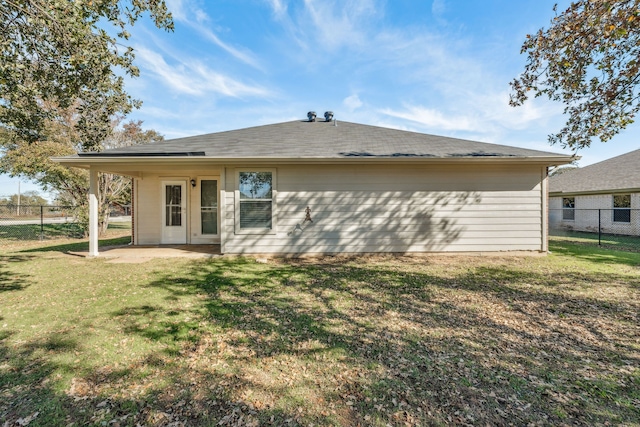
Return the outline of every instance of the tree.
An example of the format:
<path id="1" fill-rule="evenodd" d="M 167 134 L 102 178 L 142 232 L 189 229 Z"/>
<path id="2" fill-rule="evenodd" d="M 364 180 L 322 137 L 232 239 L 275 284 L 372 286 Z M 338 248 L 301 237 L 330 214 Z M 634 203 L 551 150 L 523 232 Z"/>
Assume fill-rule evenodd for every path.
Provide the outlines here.
<path id="1" fill-rule="evenodd" d="M 79 117 L 74 126 L 78 141 L 84 150 L 96 150 L 111 131 L 111 117 L 127 113 L 140 104 L 123 90 L 123 76 L 116 74 L 116 68 L 131 76 L 139 76 L 139 71 L 133 63 L 134 57 L 133 48 L 122 45 L 130 36 L 128 29 L 147 11 L 157 27 L 173 30 L 172 16 L 167 10 L 164 0 L 132 0 L 128 2 L 116 0 L 102 0 L 98 1 L 4 0 L 0 3 L 0 16 L 1 22 L 0 42 L 0 124 L 23 140 L 31 143 L 42 140 L 45 134 L 51 134 L 45 129 L 48 123 L 60 121 L 72 105 Z M 115 30 L 115 37 L 109 34 L 109 23 Z"/>
<path id="2" fill-rule="evenodd" d="M 29 205 L 36 206 L 45 205 L 49 202 L 41 196 L 37 191 L 27 191 L 19 195 L 15 194 L 4 198 L 5 199 L 0 200 L 0 204 L 17 206 L 18 204 L 23 205 Z"/>
<path id="3" fill-rule="evenodd" d="M 640 0 L 576 0 L 563 12 L 559 14 L 554 6 L 555 15 L 548 29 L 540 29 L 535 35 L 528 35 L 521 49 L 527 56 L 524 72 L 511 82 L 512 91 L 510 105 L 520 107 L 532 94 L 536 97 L 543 96 L 565 104 L 564 112 L 567 117 L 566 125 L 557 133 L 549 136 L 549 142 L 577 150 L 589 146 L 594 137 L 606 142 L 634 121 L 634 117 L 640 108 Z"/>
<path id="4" fill-rule="evenodd" d="M 88 230 L 88 203 L 89 175 L 87 171 L 74 168 L 67 168 L 50 160 L 52 156 L 72 155 L 81 149 L 76 124 L 77 116 L 74 105 L 66 110 L 61 110 L 60 120 L 46 120 L 42 139 L 31 143 L 23 139 L 20 134 L 0 127 L 0 173 L 29 178 L 37 183 L 46 190 L 53 190 L 58 193 L 57 203 L 76 206 L 76 214 L 84 228 Z M 98 177 L 99 209 L 99 224 L 100 234 L 107 230 L 109 215 L 109 208 L 112 202 L 130 203 L 131 178 L 101 172 Z M 149 143 L 162 140 L 164 136 L 153 130 L 143 130 L 141 121 L 125 123 L 121 125 L 122 119 L 111 121 L 112 130 L 109 137 L 100 144 L 106 148 L 115 148 L 130 145 Z"/>
<path id="5" fill-rule="evenodd" d="M 579 165 L 578 167 L 577 165 L 572 163 L 568 165 L 554 168 L 549 174 L 550 177 L 560 175 L 566 172 L 568 172 L 574 170 L 579 169 Z"/>
<path id="6" fill-rule="evenodd" d="M 32 215 L 40 212 L 40 207 L 48 204 L 48 201 L 39 195 L 37 191 L 28 191 L 21 194 L 14 194 L 6 198 L 0 199 L 0 207 L 4 207 L 9 209 L 19 216 L 20 215 Z"/>

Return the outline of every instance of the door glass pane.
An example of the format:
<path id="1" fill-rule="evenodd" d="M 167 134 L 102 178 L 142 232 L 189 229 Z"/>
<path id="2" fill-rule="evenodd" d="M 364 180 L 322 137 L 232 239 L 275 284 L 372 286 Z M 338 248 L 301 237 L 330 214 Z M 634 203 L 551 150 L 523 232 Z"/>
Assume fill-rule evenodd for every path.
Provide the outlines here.
<path id="1" fill-rule="evenodd" d="M 201 180 L 201 206 L 206 207 L 217 207 L 217 180 Z"/>
<path id="2" fill-rule="evenodd" d="M 217 198 L 218 194 L 217 187 L 217 180 L 202 180 L 200 185 L 201 191 L 201 234 L 206 235 L 204 234 L 214 235 L 218 233 L 217 228 Z"/>
<path id="3" fill-rule="evenodd" d="M 203 209 L 201 212 L 201 234 L 205 235 L 206 234 L 213 235 L 217 234 L 217 212 L 214 210 L 207 210 Z"/>
<path id="4" fill-rule="evenodd" d="M 182 215 L 181 202 L 181 193 L 182 187 L 179 185 L 166 185 L 165 190 L 166 201 L 165 212 L 165 226 L 181 226 Z"/>
<path id="5" fill-rule="evenodd" d="M 182 217 L 181 212 L 181 207 L 179 206 L 172 206 L 171 209 L 171 225 L 174 226 L 181 226 L 181 221 Z"/>

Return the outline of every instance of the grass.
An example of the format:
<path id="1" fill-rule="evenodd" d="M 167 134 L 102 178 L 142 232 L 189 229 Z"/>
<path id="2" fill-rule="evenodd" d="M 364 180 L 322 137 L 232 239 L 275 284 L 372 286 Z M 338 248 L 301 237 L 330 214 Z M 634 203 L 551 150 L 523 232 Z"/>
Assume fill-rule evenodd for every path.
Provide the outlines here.
<path id="1" fill-rule="evenodd" d="M 211 260 L 157 259 L 136 265 L 67 256 L 59 246 L 11 250 L 0 255 L 0 420 L 31 425 L 317 425 L 596 425 L 640 426 L 640 254 L 605 250 L 563 242 L 553 242 L 549 257 L 330 257 L 306 260 L 274 260 L 264 264 L 250 258 L 216 258 Z"/>
<path id="2" fill-rule="evenodd" d="M 0 241 L 13 240 L 37 240 L 43 237 L 46 239 L 73 237 L 80 238 L 83 236 L 83 231 L 80 225 L 73 222 L 65 223 L 45 224 L 41 225 L 37 224 L 0 225 Z"/>
<path id="3" fill-rule="evenodd" d="M 617 235 L 611 234 L 601 234 L 599 243 L 599 237 L 597 232 L 593 233 L 588 232 L 561 230 L 553 230 L 554 235 L 549 237 L 553 240 L 558 241 L 565 241 L 588 245 L 596 245 L 600 244 L 603 248 L 640 252 L 640 236 Z"/>
<path id="4" fill-rule="evenodd" d="M 83 236 L 78 224 L 69 223 L 67 224 L 45 224 L 44 240 L 40 240 L 40 225 L 16 225 L 8 226 L 0 225 L 0 249 L 8 252 L 22 250 L 67 252 L 72 251 L 88 251 L 88 239 Z M 100 241 L 100 246 L 124 245 L 131 242 L 131 222 L 110 222 L 106 233 Z"/>

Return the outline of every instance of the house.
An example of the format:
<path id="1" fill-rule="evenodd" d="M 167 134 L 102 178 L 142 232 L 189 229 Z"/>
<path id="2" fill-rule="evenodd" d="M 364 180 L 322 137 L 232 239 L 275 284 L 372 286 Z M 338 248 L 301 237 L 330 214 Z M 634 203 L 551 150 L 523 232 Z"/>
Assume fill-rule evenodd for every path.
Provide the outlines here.
<path id="1" fill-rule="evenodd" d="M 549 212 L 551 226 L 555 229 L 595 232 L 599 229 L 605 233 L 613 234 L 640 235 L 640 149 L 607 160 L 550 177 Z"/>
<path id="2" fill-rule="evenodd" d="M 323 121 L 310 112 L 309 119 L 175 139 L 152 144 L 121 148 L 53 159 L 64 165 L 89 169 L 92 183 L 90 198 L 90 255 L 97 255 L 97 209 L 95 191 L 98 171 L 133 176 L 133 244 L 138 245 L 178 244 L 219 244 L 223 254 L 265 253 L 269 254 L 370 253 L 524 251 L 547 251 L 547 166 L 571 163 L 572 157 L 559 154 L 397 130 L 334 120 L 328 111 Z"/>

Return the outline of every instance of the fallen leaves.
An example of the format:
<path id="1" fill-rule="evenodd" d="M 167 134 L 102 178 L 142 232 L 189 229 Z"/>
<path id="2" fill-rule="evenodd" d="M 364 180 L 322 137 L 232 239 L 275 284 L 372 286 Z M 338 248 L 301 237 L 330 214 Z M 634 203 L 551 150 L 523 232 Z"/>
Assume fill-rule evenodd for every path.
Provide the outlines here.
<path id="1" fill-rule="evenodd" d="M 366 261 L 325 259 L 310 261 L 273 260 L 266 264 L 229 261 L 181 264 L 163 279 L 139 267 L 146 284 L 127 291 L 121 302 L 111 296 L 113 282 L 103 297 L 99 282 L 82 303 L 100 305 L 105 297 L 111 306 L 103 317 L 95 316 L 88 324 L 56 329 L 84 344 L 87 336 L 95 340 L 89 345 L 71 345 L 63 340 L 6 340 L 12 347 L 2 347 L 8 356 L 0 364 L 0 373 L 16 379 L 0 390 L 0 418 L 7 417 L 15 424 L 39 408 L 19 414 L 14 410 L 42 399 L 55 400 L 65 415 L 76 422 L 100 425 L 209 425 L 232 426 L 273 425 L 502 425 L 595 424 L 614 419 L 600 409 L 628 421 L 640 412 L 640 374 L 637 364 L 640 338 L 638 290 L 625 284 L 629 273 L 587 273 L 554 268 L 546 258 L 531 260 L 432 257 L 426 262 L 415 258 L 369 257 Z M 108 351 L 111 360 L 100 363 L 87 355 Z M 109 331 L 108 339 L 95 339 L 103 328 Z M 84 316 L 83 305 L 68 311 Z M 14 299 L 12 309 L 19 314 L 21 302 Z M 46 328 L 46 316 L 33 323 Z"/>

